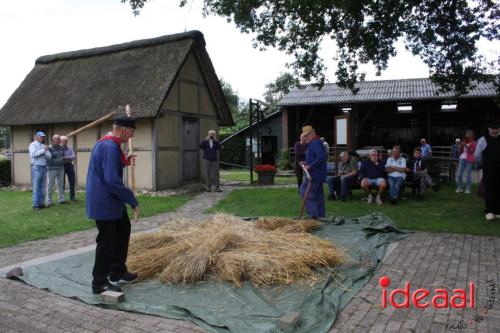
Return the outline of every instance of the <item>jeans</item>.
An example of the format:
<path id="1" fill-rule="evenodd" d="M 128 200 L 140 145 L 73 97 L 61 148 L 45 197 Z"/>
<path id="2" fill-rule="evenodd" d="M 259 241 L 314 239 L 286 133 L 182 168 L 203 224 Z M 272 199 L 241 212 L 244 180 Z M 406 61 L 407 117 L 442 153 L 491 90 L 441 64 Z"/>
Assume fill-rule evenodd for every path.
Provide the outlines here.
<path id="1" fill-rule="evenodd" d="M 44 205 L 45 193 L 46 167 L 47 166 L 31 165 L 32 185 L 32 203 L 33 207 L 40 207 Z"/>
<path id="2" fill-rule="evenodd" d="M 311 184 L 306 201 L 305 207 L 309 218 L 316 219 L 320 217 L 325 217 L 325 202 L 323 190 L 323 183 L 312 181 Z M 309 180 L 305 177 L 301 186 L 300 191 L 301 198 L 303 198 L 305 194 Z"/>
<path id="3" fill-rule="evenodd" d="M 456 178 L 457 188 L 463 188 L 463 179 L 462 181 L 464 171 L 468 172 L 467 173 L 467 177 L 466 190 L 470 191 L 471 190 L 472 176 L 472 172 L 473 162 L 469 162 L 465 159 L 460 159 L 459 161 L 457 177 Z"/>
<path id="4" fill-rule="evenodd" d="M 401 187 L 404 183 L 404 178 L 400 177 L 393 177 L 389 176 L 387 180 L 388 180 L 390 195 L 391 199 L 397 200 L 399 198 Z"/>
<path id="5" fill-rule="evenodd" d="M 47 192 L 47 196 L 46 200 L 47 204 L 52 204 L 52 195 L 54 188 L 54 184 L 56 184 L 59 197 L 59 201 L 60 203 L 65 201 L 64 192 L 64 168 L 62 167 L 59 169 L 51 169 L 47 170 L 48 177 Z"/>
<path id="6" fill-rule="evenodd" d="M 75 199 L 75 174 L 74 165 L 70 163 L 65 163 L 64 165 L 64 169 L 65 175 L 67 175 L 70 191 L 70 198 L 71 200 Z M 64 183 L 64 189 L 65 187 L 65 181 Z"/>
<path id="7" fill-rule="evenodd" d="M 349 186 L 355 182 L 357 178 L 357 176 L 327 176 L 327 182 L 330 195 L 331 194 L 335 192 L 336 192 L 343 198 L 347 198 L 349 193 Z M 340 192 L 339 194 L 338 191 L 339 186 L 340 188 Z"/>

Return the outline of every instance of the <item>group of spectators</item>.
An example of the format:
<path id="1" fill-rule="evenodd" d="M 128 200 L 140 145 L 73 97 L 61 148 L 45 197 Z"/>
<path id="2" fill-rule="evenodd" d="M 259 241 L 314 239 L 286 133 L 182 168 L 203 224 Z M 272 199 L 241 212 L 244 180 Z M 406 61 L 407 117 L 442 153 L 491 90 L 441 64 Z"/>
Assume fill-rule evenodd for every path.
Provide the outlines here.
<path id="1" fill-rule="evenodd" d="M 420 141 L 420 146 L 414 149 L 412 158 L 406 159 L 401 153 L 401 148 L 396 145 L 389 152 L 386 159 L 381 153 L 375 149 L 370 150 L 367 159 L 361 160 L 355 155 L 345 151 L 340 154 L 340 159 L 333 175 L 326 175 L 324 180 L 328 185 L 329 194 L 327 199 L 332 200 L 346 201 L 352 188 L 359 186 L 367 195 L 367 203 L 383 204 L 382 195 L 388 188 L 390 204 L 397 204 L 401 197 L 405 185 L 411 185 L 415 190 L 418 199 L 422 200 L 426 188 L 431 188 L 435 191 L 439 191 L 440 185 L 432 179 L 428 172 L 428 158 L 432 156 L 432 148 L 423 137 Z M 496 120 L 489 121 L 488 133 L 477 142 L 474 139 L 474 132 L 470 130 L 466 131 L 463 139 L 457 139 L 452 148 L 452 158 L 457 160 L 456 193 L 471 194 L 472 178 L 472 171 L 475 167 L 483 169 L 483 178 L 479 189 L 485 200 L 486 207 L 485 212 L 487 221 L 500 217 L 500 123 Z M 304 198 L 305 186 L 309 181 L 302 176 L 304 167 L 312 175 L 318 168 L 327 171 L 328 153 L 328 145 L 324 139 L 317 136 L 311 126 L 305 126 L 298 142 L 295 143 L 295 171 L 300 194 Z M 313 199 L 321 208 L 322 190 L 314 186 Z M 325 208 L 312 210 L 311 218 L 320 217 Z M 322 182 L 322 170 L 320 177 L 312 178 L 313 183 Z M 318 147 L 323 147 L 323 153 Z M 306 197 L 308 203 L 312 200 Z M 307 136 L 313 133 L 312 138 Z M 311 145 L 316 140 L 317 144 Z"/>
<path id="2" fill-rule="evenodd" d="M 415 148 L 413 154 L 413 158 L 408 160 L 401 155 L 401 148 L 394 145 L 386 159 L 375 149 L 370 150 L 368 154 L 368 159 L 360 161 L 346 152 L 341 153 L 337 174 L 332 176 L 327 177 L 327 181 L 329 189 L 329 195 L 328 199 L 335 200 L 346 201 L 350 191 L 349 189 L 358 185 L 364 190 L 367 195 L 367 202 L 372 203 L 383 204 L 382 197 L 383 193 L 389 188 L 390 203 L 396 204 L 400 198 L 402 190 L 409 180 L 414 184 L 418 200 L 422 199 L 426 188 L 430 187 L 437 191 L 439 187 L 428 174 L 426 163 L 422 153 L 424 149 L 420 147 Z M 375 196 L 372 193 L 372 189 L 376 190 Z"/>
<path id="3" fill-rule="evenodd" d="M 52 144 L 49 146 L 45 144 L 46 136 L 44 132 L 40 131 L 35 134 L 35 140 L 29 145 L 29 153 L 30 157 L 33 195 L 32 200 L 32 205 L 35 210 L 46 208 L 54 205 L 52 198 L 55 186 L 57 188 L 58 198 L 58 203 L 63 204 L 68 203 L 65 199 L 65 177 L 67 176 L 70 189 L 70 200 L 76 201 L 75 190 L 75 172 L 73 162 L 75 159 L 75 153 L 68 145 L 68 137 L 57 135 L 52 136 Z"/>

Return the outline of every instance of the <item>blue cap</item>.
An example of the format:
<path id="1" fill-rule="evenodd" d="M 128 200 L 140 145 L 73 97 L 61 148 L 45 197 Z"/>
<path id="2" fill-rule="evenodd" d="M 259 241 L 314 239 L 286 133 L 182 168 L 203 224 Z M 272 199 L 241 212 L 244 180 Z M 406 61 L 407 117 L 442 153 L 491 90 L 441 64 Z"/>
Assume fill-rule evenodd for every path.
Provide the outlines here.
<path id="1" fill-rule="evenodd" d="M 35 136 L 44 137 L 46 136 L 44 132 L 42 131 L 38 131 L 40 132 L 36 132 Z"/>

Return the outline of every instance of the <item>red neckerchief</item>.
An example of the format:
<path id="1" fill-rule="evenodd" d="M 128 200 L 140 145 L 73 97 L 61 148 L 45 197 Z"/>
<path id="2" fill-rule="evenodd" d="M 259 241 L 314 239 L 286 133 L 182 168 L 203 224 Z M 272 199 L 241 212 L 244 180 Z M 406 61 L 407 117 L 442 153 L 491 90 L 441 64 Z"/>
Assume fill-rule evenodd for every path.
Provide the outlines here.
<path id="1" fill-rule="evenodd" d="M 112 135 L 104 135 L 99 141 L 99 142 L 103 141 L 110 140 L 114 142 L 118 145 L 120 152 L 122 166 L 125 167 L 129 165 L 130 165 L 130 160 L 125 157 L 125 155 L 122 150 L 121 146 L 122 142 L 119 138 Z"/>

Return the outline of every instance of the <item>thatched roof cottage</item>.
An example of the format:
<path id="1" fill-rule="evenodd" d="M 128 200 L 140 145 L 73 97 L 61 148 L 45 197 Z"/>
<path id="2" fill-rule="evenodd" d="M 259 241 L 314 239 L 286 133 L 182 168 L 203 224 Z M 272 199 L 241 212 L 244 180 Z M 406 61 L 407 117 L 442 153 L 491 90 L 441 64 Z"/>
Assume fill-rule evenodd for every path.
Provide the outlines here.
<path id="1" fill-rule="evenodd" d="M 204 178 L 198 143 L 206 134 L 209 129 L 232 125 L 233 121 L 213 66 L 206 51 L 204 38 L 201 32 L 193 31 L 184 33 L 137 41 L 116 45 L 44 56 L 37 59 L 33 69 L 0 111 L 0 125 L 11 126 L 12 168 L 12 180 L 15 185 L 27 185 L 31 183 L 28 147 L 36 131 L 43 130 L 50 138 L 54 133 L 65 134 L 124 106 L 130 104 L 133 116 L 138 118 L 133 150 L 137 153 L 136 186 L 141 189 L 157 190 L 179 186 L 186 183 L 200 181 Z M 111 121 L 78 134 L 70 142 L 76 153 L 77 184 L 84 187 L 91 148 L 111 127 Z"/>

